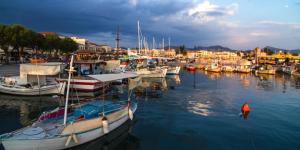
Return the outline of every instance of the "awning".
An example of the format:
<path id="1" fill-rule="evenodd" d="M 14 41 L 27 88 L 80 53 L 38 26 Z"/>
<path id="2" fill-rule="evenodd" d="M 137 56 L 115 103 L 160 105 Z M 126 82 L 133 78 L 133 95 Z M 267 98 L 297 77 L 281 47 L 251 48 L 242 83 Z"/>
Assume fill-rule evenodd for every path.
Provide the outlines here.
<path id="1" fill-rule="evenodd" d="M 87 75 L 90 77 L 103 82 L 113 81 L 127 78 L 133 78 L 139 76 L 135 73 L 120 73 L 118 74 L 107 74 L 91 75 Z"/>

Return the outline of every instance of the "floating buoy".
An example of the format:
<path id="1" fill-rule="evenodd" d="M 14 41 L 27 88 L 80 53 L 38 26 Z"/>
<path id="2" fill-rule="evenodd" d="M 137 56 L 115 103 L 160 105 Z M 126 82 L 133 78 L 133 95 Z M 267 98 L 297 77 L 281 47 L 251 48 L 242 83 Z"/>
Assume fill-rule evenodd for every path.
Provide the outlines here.
<path id="1" fill-rule="evenodd" d="M 109 133 L 109 124 L 107 118 L 104 116 L 102 119 L 102 123 L 104 135 L 105 134 Z"/>
<path id="2" fill-rule="evenodd" d="M 245 102 L 242 106 L 241 109 L 242 113 L 249 112 L 250 112 L 250 108 L 248 104 L 248 103 Z"/>
<path id="3" fill-rule="evenodd" d="M 133 120 L 133 113 L 131 109 L 129 107 L 128 110 L 128 114 L 130 119 Z"/>

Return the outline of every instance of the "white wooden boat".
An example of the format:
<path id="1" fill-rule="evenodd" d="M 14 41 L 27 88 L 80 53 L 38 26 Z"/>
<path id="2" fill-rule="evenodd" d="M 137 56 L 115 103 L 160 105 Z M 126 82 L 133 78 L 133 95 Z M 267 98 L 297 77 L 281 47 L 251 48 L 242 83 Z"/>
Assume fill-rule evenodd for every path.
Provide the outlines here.
<path id="1" fill-rule="evenodd" d="M 231 66 L 229 66 L 225 65 L 227 66 L 222 66 L 221 69 L 221 71 L 226 72 L 233 72 L 234 70 L 235 69 Z"/>
<path id="2" fill-rule="evenodd" d="M 170 75 L 178 75 L 180 71 L 181 67 L 179 66 L 175 66 L 177 67 L 168 67 L 167 69 L 167 73 L 165 74 Z"/>
<path id="3" fill-rule="evenodd" d="M 93 79 L 93 78 L 87 76 L 90 75 L 91 75 L 103 73 L 104 66 L 101 64 L 105 64 L 104 63 L 103 61 L 94 60 L 96 61 L 90 60 L 87 61 L 78 61 L 74 62 L 75 67 L 76 65 L 77 71 L 76 69 L 77 76 L 73 77 L 70 82 L 71 86 L 70 87 L 71 89 L 75 89 L 78 91 L 82 91 L 89 92 L 98 91 L 98 90 L 103 88 L 103 84 L 101 81 Z M 69 80 L 66 78 L 57 78 L 56 80 L 61 83 L 66 82 Z"/>
<path id="4" fill-rule="evenodd" d="M 24 150 L 30 150 L 35 149 L 48 150 L 67 149 L 96 139 L 105 135 L 114 130 L 123 124 L 129 119 L 133 119 L 133 115 L 137 108 L 137 104 L 129 100 L 118 102 L 104 101 L 94 101 L 77 105 L 76 107 L 70 108 L 68 104 L 71 74 L 74 70 L 72 66 L 73 56 L 72 56 L 70 65 L 65 107 L 63 108 L 58 108 L 48 112 L 43 113 L 36 122 L 29 126 L 0 136 L 0 139 L 5 149 Z M 90 76 L 103 82 L 107 82 L 119 79 L 135 77 L 138 75 L 134 74 L 124 74 L 120 75 L 116 74 L 107 74 L 103 75 L 98 75 Z"/>
<path id="5" fill-rule="evenodd" d="M 47 95 L 51 95 L 55 94 L 59 95 L 63 95 L 65 90 L 65 83 L 57 83 L 56 81 L 47 79 L 47 76 L 53 75 L 57 75 L 62 69 L 63 67 L 61 63 L 43 63 L 39 64 L 21 64 L 20 67 L 20 76 L 8 77 L 3 77 L 1 81 L 0 82 L 0 92 L 2 93 L 16 95 L 32 96 Z"/>
<path id="6" fill-rule="evenodd" d="M 276 71 L 271 65 L 264 65 L 262 66 L 257 70 L 256 71 L 257 74 L 266 74 L 275 75 Z"/>
<path id="7" fill-rule="evenodd" d="M 137 70 L 136 73 L 137 74 L 142 77 L 145 78 L 163 78 L 165 77 L 167 73 L 167 69 L 165 68 L 163 69 L 158 67 L 153 70 L 150 70 L 146 68 Z"/>
<path id="8" fill-rule="evenodd" d="M 290 70 L 290 74 L 294 76 L 300 76 L 300 64 L 298 63 L 292 65 Z"/>
<path id="9" fill-rule="evenodd" d="M 208 67 L 206 70 L 209 72 L 221 72 L 221 67 L 217 64 L 219 63 L 213 63 L 209 66 Z"/>
<path id="10" fill-rule="evenodd" d="M 251 68 L 251 62 L 247 60 L 241 60 L 239 61 L 238 62 L 238 63 L 236 67 L 236 72 L 243 73 L 250 73 L 252 71 Z"/>

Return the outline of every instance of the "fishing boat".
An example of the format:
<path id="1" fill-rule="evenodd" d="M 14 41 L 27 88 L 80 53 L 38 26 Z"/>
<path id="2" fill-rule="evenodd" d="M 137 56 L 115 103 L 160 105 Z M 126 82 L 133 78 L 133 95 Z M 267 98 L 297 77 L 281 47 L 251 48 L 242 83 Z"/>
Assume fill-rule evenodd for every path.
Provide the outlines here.
<path id="1" fill-rule="evenodd" d="M 157 67 L 153 69 L 145 68 L 143 68 L 136 71 L 135 73 L 144 78 L 162 78 L 166 77 L 167 71 L 169 69 Z"/>
<path id="2" fill-rule="evenodd" d="M 76 69 L 76 75 L 72 79 L 70 83 L 71 85 L 71 89 L 75 89 L 79 91 L 89 92 L 93 92 L 103 88 L 103 84 L 101 81 L 93 79 L 87 75 L 92 75 L 99 74 L 103 73 L 105 63 L 103 61 L 93 60 L 83 60 L 81 61 L 76 61 L 75 60 L 74 65 Z M 61 83 L 64 83 L 68 81 L 67 77 L 63 78 L 57 78 L 56 80 Z"/>
<path id="3" fill-rule="evenodd" d="M 56 75 L 62 70 L 63 66 L 63 64 L 59 63 L 41 63 L 37 64 L 20 64 L 20 76 L 4 77 L 1 78 L 0 83 L 0 92 L 2 93 L 16 95 L 32 96 L 49 95 L 63 95 L 65 90 L 65 83 L 58 83 L 54 80 L 48 79 L 47 76 L 51 76 Z"/>
<path id="4" fill-rule="evenodd" d="M 193 65 L 189 65 L 185 68 L 189 71 L 195 71 L 196 69 L 197 68 Z"/>
<path id="5" fill-rule="evenodd" d="M 223 66 L 221 68 L 222 73 L 223 72 L 233 72 L 234 70 L 235 69 L 231 66 L 227 65 Z"/>
<path id="6" fill-rule="evenodd" d="M 60 107 L 42 114 L 32 125 L 6 134 L 0 135 L 0 140 L 5 149 L 12 149 L 16 150 L 20 149 L 25 150 L 40 149 L 44 150 L 65 149 L 77 146 L 96 139 L 105 135 L 118 128 L 128 120 L 133 119 L 133 115 L 137 108 L 137 103 L 130 101 L 130 94 L 128 94 L 128 100 L 117 102 L 102 100 L 95 100 L 81 104 L 75 105 L 71 107 L 68 103 L 69 101 L 69 92 L 72 72 L 75 72 L 73 65 L 73 56 L 72 56 L 70 65 L 67 88 L 65 107 Z M 110 81 L 128 78 L 137 77 L 137 74 L 116 74 L 92 75 L 91 77 L 104 82 L 110 82 Z M 128 89 L 135 88 L 132 87 Z"/>
<path id="7" fill-rule="evenodd" d="M 251 62 L 247 60 L 242 60 L 238 61 L 238 63 L 236 67 L 236 72 L 243 73 L 250 73 L 251 71 Z"/>
<path id="8" fill-rule="evenodd" d="M 181 67 L 179 66 L 177 66 L 173 67 L 171 66 L 167 68 L 167 75 L 178 75 L 180 71 Z"/>
<path id="9" fill-rule="evenodd" d="M 217 64 L 219 63 L 211 63 L 211 65 L 207 67 L 209 68 L 205 69 L 209 72 L 221 72 L 221 67 Z"/>
<path id="10" fill-rule="evenodd" d="M 294 64 L 291 66 L 291 74 L 294 76 L 300 76 L 300 64 L 298 63 Z"/>
<path id="11" fill-rule="evenodd" d="M 275 75 L 276 70 L 270 65 L 263 65 L 259 67 L 257 71 L 256 69 L 256 73 L 259 74 L 266 74 Z"/>

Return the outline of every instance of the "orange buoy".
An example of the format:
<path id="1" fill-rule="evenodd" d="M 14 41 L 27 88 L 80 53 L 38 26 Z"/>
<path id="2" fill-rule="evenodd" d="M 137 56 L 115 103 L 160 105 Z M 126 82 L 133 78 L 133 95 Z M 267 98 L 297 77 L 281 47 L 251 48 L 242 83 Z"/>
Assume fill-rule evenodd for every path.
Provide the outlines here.
<path id="1" fill-rule="evenodd" d="M 241 110 L 243 113 L 246 112 L 250 112 L 250 108 L 247 102 L 246 102 L 242 105 Z"/>

